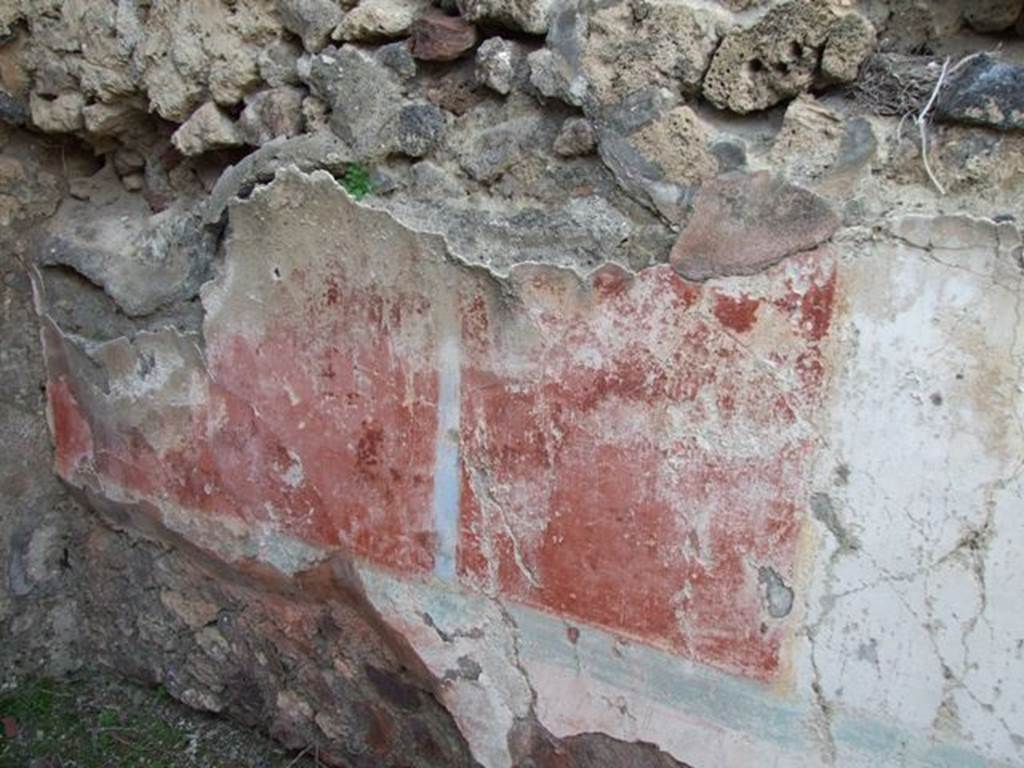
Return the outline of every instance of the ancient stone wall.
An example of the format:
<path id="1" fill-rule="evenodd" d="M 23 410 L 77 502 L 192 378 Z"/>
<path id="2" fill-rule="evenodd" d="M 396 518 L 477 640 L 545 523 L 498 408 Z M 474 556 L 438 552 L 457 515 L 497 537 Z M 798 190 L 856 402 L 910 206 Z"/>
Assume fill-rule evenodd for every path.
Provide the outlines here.
<path id="1" fill-rule="evenodd" d="M 2 257 L 0 528 L 0 667 L 5 678 L 99 663 L 162 686 L 189 706 L 230 716 L 340 766 L 980 766 L 1024 763 L 1024 623 L 1017 605 L 1024 537 L 1024 321 L 1020 313 L 1024 276 L 1024 3 L 904 0 L 360 0 L 0 0 L 0 246 Z"/>

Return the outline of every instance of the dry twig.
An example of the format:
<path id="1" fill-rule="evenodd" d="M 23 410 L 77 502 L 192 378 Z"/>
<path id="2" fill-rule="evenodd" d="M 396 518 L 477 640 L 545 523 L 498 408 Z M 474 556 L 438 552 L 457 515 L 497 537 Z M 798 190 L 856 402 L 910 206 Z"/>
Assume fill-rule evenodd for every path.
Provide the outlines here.
<path id="1" fill-rule="evenodd" d="M 926 173 L 940 195 L 944 195 L 946 191 L 933 172 L 928 159 L 928 135 L 927 130 L 929 114 L 937 101 L 940 92 L 948 78 L 969 62 L 981 54 L 978 52 L 962 58 L 951 69 L 949 56 L 944 61 L 939 76 L 929 98 L 921 110 L 914 119 L 919 131 L 921 157 Z M 897 137 L 899 137 L 903 119 L 901 119 L 897 132 Z"/>

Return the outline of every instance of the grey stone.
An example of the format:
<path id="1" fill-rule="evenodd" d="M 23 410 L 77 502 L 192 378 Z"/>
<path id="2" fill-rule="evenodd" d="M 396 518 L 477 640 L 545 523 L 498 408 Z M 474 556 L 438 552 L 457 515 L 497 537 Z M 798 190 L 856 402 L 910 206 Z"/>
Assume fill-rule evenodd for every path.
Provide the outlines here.
<path id="1" fill-rule="evenodd" d="M 709 131 L 690 109 L 680 104 L 678 98 L 666 89 L 650 88 L 632 94 L 621 102 L 600 110 L 594 122 L 598 139 L 598 151 L 603 162 L 613 173 L 620 187 L 633 198 L 671 222 L 681 220 L 699 183 L 714 172 L 716 163 L 707 147 L 710 137 Z"/>
<path id="2" fill-rule="evenodd" d="M 120 192 L 105 200 L 80 201 L 75 199 L 65 201 L 50 224 L 41 245 L 39 262 L 44 265 L 60 265 L 70 267 L 104 290 L 125 314 L 134 317 L 144 316 L 171 302 L 195 296 L 199 287 L 208 277 L 216 242 L 216 234 L 203 226 L 198 212 L 173 208 L 150 217 L 148 206 L 140 196 Z"/>
<path id="3" fill-rule="evenodd" d="M 486 183 L 493 182 L 514 163 L 522 158 L 525 152 L 532 147 L 540 125 L 539 119 L 527 116 L 513 118 L 479 130 L 467 137 L 465 143 L 457 149 L 457 156 L 460 166 L 475 180 Z"/>
<path id="4" fill-rule="evenodd" d="M 286 29 L 300 36 L 306 51 L 317 52 L 326 45 L 333 31 L 342 20 L 343 10 L 336 0 L 277 0 L 277 8 L 281 19 Z"/>
<path id="5" fill-rule="evenodd" d="M 528 54 L 529 83 L 544 97 L 555 98 L 576 106 L 582 106 L 586 91 L 586 83 L 584 79 L 573 75 L 565 61 L 548 48 L 543 48 Z"/>
<path id="6" fill-rule="evenodd" d="M 84 121 L 82 111 L 85 104 L 83 94 L 76 92 L 63 93 L 53 98 L 44 97 L 34 92 L 30 95 L 29 105 L 33 124 L 42 131 L 48 133 L 64 133 L 76 131 L 84 126 Z"/>
<path id="7" fill-rule="evenodd" d="M 425 103 L 405 106 L 398 112 L 397 141 L 398 151 L 410 157 L 422 157 L 430 152 L 438 143 L 444 131 L 445 119 L 441 110 L 433 104 Z"/>
<path id="8" fill-rule="evenodd" d="M 842 173 L 857 170 L 866 166 L 875 158 L 878 144 L 872 125 L 866 118 L 856 117 L 847 122 L 840 144 L 833 173 Z"/>
<path id="9" fill-rule="evenodd" d="M 543 34 L 547 32 L 549 21 L 555 7 L 555 0 L 456 0 L 461 16 L 472 22 L 482 22 L 534 34 Z"/>
<path id="10" fill-rule="evenodd" d="M 719 173 L 726 173 L 746 168 L 747 164 L 746 148 L 743 142 L 737 139 L 722 139 L 711 144 L 709 148 L 710 152 L 717 160 Z"/>
<path id="11" fill-rule="evenodd" d="M 1011 27 L 1021 18 L 1024 11 L 1024 2 L 1020 0 L 972 0 L 964 6 L 964 18 L 971 27 L 979 32 L 987 33 L 1003 31 Z"/>
<path id="12" fill-rule="evenodd" d="M 516 87 L 521 87 L 529 79 L 529 69 L 526 59 L 526 52 L 523 46 L 518 43 L 498 37 L 492 37 L 483 42 L 477 50 L 475 65 L 475 73 L 478 81 L 500 94 L 507 95 Z"/>
<path id="13" fill-rule="evenodd" d="M 257 63 L 260 78 L 270 87 L 278 87 L 286 85 L 294 85 L 300 82 L 296 69 L 296 61 L 302 53 L 302 49 L 290 41 L 284 40 L 278 40 L 262 49 L 257 59 Z"/>
<path id="14" fill-rule="evenodd" d="M 783 618 L 791 612 L 794 600 L 794 594 L 792 589 L 786 585 L 783 579 L 774 568 L 763 566 L 758 569 L 758 580 L 764 590 L 764 603 L 769 615 L 773 618 Z"/>
<path id="15" fill-rule="evenodd" d="M 300 73 L 316 95 L 323 99 L 331 107 L 330 128 L 350 146 L 358 157 L 369 159 L 386 156 L 395 150 L 397 142 L 398 115 L 405 103 L 400 81 L 397 75 L 370 53 L 348 44 L 339 49 L 329 47 L 316 56 L 300 61 Z"/>
<path id="16" fill-rule="evenodd" d="M 249 97 L 237 124 L 239 132 L 246 143 L 258 146 L 278 137 L 291 137 L 302 133 L 305 123 L 302 111 L 302 104 L 306 94 L 303 89 L 292 86 L 282 86 L 277 88 L 266 90 Z"/>
<path id="17" fill-rule="evenodd" d="M 566 120 L 554 142 L 553 148 L 556 154 L 565 157 L 572 157 L 589 154 L 593 151 L 596 145 L 594 131 L 590 122 L 584 118 L 571 118 Z"/>
<path id="18" fill-rule="evenodd" d="M 1024 130 L 1024 66 L 999 61 L 986 54 L 982 54 L 968 63 L 944 86 L 935 113 L 937 120 L 972 124 L 1004 130 Z"/>
<path id="19" fill-rule="evenodd" d="M 171 138 L 173 145 L 185 156 L 195 156 L 211 150 L 242 145 L 243 138 L 238 128 L 228 115 L 218 106 L 212 102 L 207 102 L 194 112 L 175 132 Z"/>
<path id="20" fill-rule="evenodd" d="M 29 118 L 29 112 L 26 104 L 21 100 L 16 98 L 3 89 L 0 89 L 0 122 L 21 126 L 25 124 Z"/>
<path id="21" fill-rule="evenodd" d="M 401 78 L 405 80 L 414 77 L 417 72 L 416 60 L 412 55 L 406 42 L 396 42 L 379 47 L 376 51 L 376 57 L 382 64 L 390 69 Z"/>
<path id="22" fill-rule="evenodd" d="M 645 156 L 630 142 L 628 137 L 607 128 L 598 127 L 598 148 L 601 159 L 613 174 L 620 187 L 634 199 L 671 221 L 679 220 L 688 202 L 688 191 L 666 180 L 664 172 L 655 162 Z"/>
<path id="23" fill-rule="evenodd" d="M 400 38 L 407 35 L 415 19 L 430 7 L 430 0 L 362 0 L 357 6 L 347 13 L 333 34 L 334 39 L 356 42 L 366 42 L 373 43 Z"/>

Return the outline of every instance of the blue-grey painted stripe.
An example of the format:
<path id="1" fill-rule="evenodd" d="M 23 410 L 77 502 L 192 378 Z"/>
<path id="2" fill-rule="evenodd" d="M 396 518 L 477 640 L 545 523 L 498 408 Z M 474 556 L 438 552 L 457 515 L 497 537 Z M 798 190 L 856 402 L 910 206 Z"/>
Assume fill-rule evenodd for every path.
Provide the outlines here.
<path id="1" fill-rule="evenodd" d="M 553 664 L 575 671 L 582 661 L 585 677 L 644 696 L 670 709 L 705 720 L 710 725 L 772 743 L 792 755 L 805 755 L 807 765 L 820 765 L 812 702 L 775 691 L 771 686 L 738 678 L 638 642 L 623 643 L 608 631 L 573 622 L 581 631 L 574 645 L 566 638 L 566 620 L 528 606 L 513 603 L 506 605 L 519 630 L 518 647 L 523 661 Z M 838 766 L 902 766 L 906 768 L 1012 768 L 1006 762 L 986 760 L 968 745 L 945 742 L 923 733 L 915 733 L 900 724 L 864 713 L 836 711 L 833 716 L 833 734 L 839 753 Z M 423 607 L 441 626 L 458 626 L 473 618 L 487 615 L 487 597 L 428 580 L 412 582 Z M 362 575 L 372 590 L 388 593 L 396 577 L 368 567 Z"/>
<path id="2" fill-rule="evenodd" d="M 456 551 L 458 540 L 459 514 L 461 485 L 459 448 L 461 355 L 457 338 L 448 335 L 440 344 L 438 358 L 439 390 L 433 495 L 432 503 L 436 536 L 435 572 L 438 577 L 448 581 L 454 581 L 456 574 Z"/>

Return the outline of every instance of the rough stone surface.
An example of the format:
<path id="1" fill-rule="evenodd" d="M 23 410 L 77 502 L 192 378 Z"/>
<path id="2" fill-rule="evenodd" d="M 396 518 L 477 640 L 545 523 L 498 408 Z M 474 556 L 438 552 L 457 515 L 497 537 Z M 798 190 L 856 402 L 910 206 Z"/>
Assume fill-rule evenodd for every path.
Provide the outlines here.
<path id="1" fill-rule="evenodd" d="M 492 37 L 483 42 L 477 50 L 475 73 L 479 81 L 498 93 L 506 95 L 515 87 L 521 87 L 529 77 L 525 51 L 520 44 L 498 37 Z"/>
<path id="2" fill-rule="evenodd" d="M 1024 129 L 1024 66 L 1000 61 L 983 54 L 964 66 L 943 90 L 936 108 L 937 119 L 973 124 L 1004 130 L 1015 130 Z"/>
<path id="3" fill-rule="evenodd" d="M 535 34 L 543 34 L 547 31 L 549 21 L 555 7 L 554 0 L 456 0 L 459 11 L 467 20 L 503 26 L 510 29 Z"/>
<path id="4" fill-rule="evenodd" d="M 964 18 L 971 27 L 980 32 L 998 32 L 1014 26 L 1024 13 L 1024 3 L 1019 0 L 979 0 L 966 5 L 964 9 Z"/>
<path id="5" fill-rule="evenodd" d="M 377 42 L 397 39 L 407 35 L 415 19 L 430 7 L 429 2 L 417 0 L 364 0 L 345 15 L 334 34 L 335 39 L 362 42 Z"/>
<path id="6" fill-rule="evenodd" d="M 351 45 L 346 45 L 339 49 L 328 48 L 304 64 L 304 78 L 310 86 L 331 108 L 329 120 L 331 129 L 361 157 L 374 158 L 389 154 L 396 149 L 398 116 L 405 103 L 399 77 L 370 53 Z"/>
<path id="7" fill-rule="evenodd" d="M 735 173 L 719 177 L 704 186 L 696 202 L 694 214 L 672 251 L 671 260 L 677 271 L 689 279 L 698 280 L 724 276 L 754 274 L 793 254 L 813 249 L 832 236 L 839 226 L 839 219 L 826 202 L 812 193 L 765 172 L 752 174 Z"/>
<path id="8" fill-rule="evenodd" d="M 236 146 L 244 143 L 244 135 L 237 125 L 222 109 L 212 102 L 207 102 L 193 113 L 175 132 L 172 137 L 172 143 L 183 154 L 187 156 L 199 155 L 212 150 Z"/>
<path id="9" fill-rule="evenodd" d="M 30 111 L 33 124 L 44 132 L 53 133 L 72 132 L 83 126 L 84 122 L 83 114 L 84 100 L 81 94 L 72 92 L 61 94 L 51 99 L 40 95 L 32 94 L 30 102 Z"/>
<path id="10" fill-rule="evenodd" d="M 415 58 L 430 61 L 451 61 L 460 57 L 474 47 L 478 40 L 478 34 L 475 26 L 456 16 L 448 16 L 436 13 L 429 13 L 418 17 L 412 26 L 411 53 Z"/>
<path id="11" fill-rule="evenodd" d="M 145 105 L 136 99 L 115 102 L 91 104 L 82 108 L 82 116 L 85 130 L 96 137 L 121 136 L 131 133 L 137 134 L 152 130 L 152 126 L 145 111 Z"/>
<path id="12" fill-rule="evenodd" d="M 409 157 L 422 157 L 427 154 L 438 144 L 444 131 L 445 121 L 443 113 L 434 104 L 413 104 L 402 108 L 397 117 L 397 142 L 399 151 Z"/>
<path id="13" fill-rule="evenodd" d="M 595 147 L 595 137 L 592 125 L 584 118 L 571 118 L 563 123 L 553 146 L 555 152 L 564 157 L 571 157 L 585 155 L 593 151 Z"/>
<path id="14" fill-rule="evenodd" d="M 874 50 L 877 44 L 876 31 L 868 20 L 856 13 L 851 13 L 842 17 L 831 26 L 821 59 L 822 75 L 829 80 L 840 83 L 853 82 L 856 78 L 860 66 Z"/>
<path id="15" fill-rule="evenodd" d="M 320 51 L 328 42 L 332 33 L 343 19 L 343 9 L 338 0 L 277 0 L 277 8 L 285 28 L 299 36 L 306 50 L 312 52 Z"/>
<path id="16" fill-rule="evenodd" d="M 0 122 L 6 123 L 11 125 L 22 126 L 28 121 L 30 116 L 29 109 L 22 101 L 4 90 L 0 89 Z"/>
<path id="17" fill-rule="evenodd" d="M 197 212 L 170 209 L 151 216 L 144 200 L 139 195 L 128 193 L 84 200 L 67 199 L 55 215 L 48 233 L 41 246 L 41 263 L 70 267 L 104 289 L 124 313 L 131 316 L 145 315 L 170 302 L 194 296 L 208 275 L 215 245 L 216 233 L 205 230 Z"/>
<path id="18" fill-rule="evenodd" d="M 665 181 L 681 185 L 696 185 L 712 175 L 716 165 L 708 149 L 711 137 L 710 133 L 692 110 L 685 106 L 676 106 L 645 125 L 630 136 L 631 143 L 644 158 L 656 163 L 663 169 Z"/>
<path id="19" fill-rule="evenodd" d="M 84 600 L 95 620 L 86 627 L 99 653 L 98 661 L 138 680 L 163 686 L 170 694 L 195 708 L 230 716 L 248 725 L 261 725 L 289 749 L 302 750 L 315 743 L 323 763 L 358 766 L 405 766 L 413 753 L 419 766 L 472 766 L 467 748 L 436 699 L 435 683 L 409 653 L 402 639 L 382 625 L 346 564 L 326 565 L 293 584 L 258 569 L 230 569 L 161 531 L 140 539 L 97 527 L 82 543 L 83 555 L 102 565 L 88 571 Z M 130 508 L 108 509 L 97 504 L 119 528 Z"/>
<path id="20" fill-rule="evenodd" d="M 237 125 L 238 132 L 246 143 L 257 146 L 279 137 L 292 137 L 300 135 L 305 128 L 302 107 L 306 94 L 304 90 L 290 86 L 282 86 L 253 95 L 246 100 L 246 105 L 239 118 Z"/>
<path id="21" fill-rule="evenodd" d="M 642 88 L 667 87 L 691 96 L 697 93 L 718 41 L 713 17 L 678 2 L 610 3 L 586 18 L 585 32 L 581 24 L 565 25 L 574 33 L 566 39 L 556 35 L 555 46 L 569 57 L 578 46 L 580 71 L 588 83 L 588 96 L 600 103 L 614 103 Z"/>
<path id="22" fill-rule="evenodd" d="M 807 90 L 814 82 L 819 67 L 824 67 L 826 76 L 844 80 L 855 74 L 862 60 L 869 54 L 872 35 L 868 22 L 851 15 L 838 18 L 827 4 L 805 0 L 789 0 L 772 9 L 752 27 L 728 33 L 715 53 L 703 82 L 703 95 L 718 107 L 741 113 L 764 109 Z"/>

